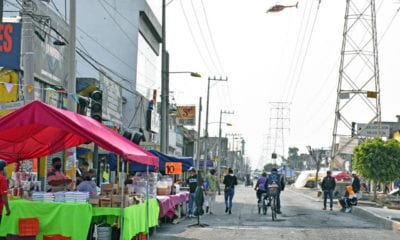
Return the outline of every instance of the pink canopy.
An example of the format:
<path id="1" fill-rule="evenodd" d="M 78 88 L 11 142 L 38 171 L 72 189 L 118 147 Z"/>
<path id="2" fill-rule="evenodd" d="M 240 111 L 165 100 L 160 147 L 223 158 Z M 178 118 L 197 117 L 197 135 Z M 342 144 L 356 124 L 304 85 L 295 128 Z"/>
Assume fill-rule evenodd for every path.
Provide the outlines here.
<path id="1" fill-rule="evenodd" d="M 49 155 L 71 147 L 77 146 L 88 141 L 92 141 L 105 150 L 121 155 L 124 160 L 128 160 L 139 163 L 158 167 L 158 158 L 146 150 L 128 140 L 116 132 L 93 119 L 70 111 L 59 109 L 38 101 L 34 101 L 26 105 L 0 119 L 0 159 L 3 159 L 9 163 L 21 160 L 30 159 Z"/>

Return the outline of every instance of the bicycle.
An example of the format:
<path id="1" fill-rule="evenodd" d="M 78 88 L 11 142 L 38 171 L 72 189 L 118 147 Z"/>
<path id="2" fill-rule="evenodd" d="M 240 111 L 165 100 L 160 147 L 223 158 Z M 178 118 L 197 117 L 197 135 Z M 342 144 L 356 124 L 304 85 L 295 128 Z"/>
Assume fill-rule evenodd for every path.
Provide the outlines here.
<path id="1" fill-rule="evenodd" d="M 269 191 L 269 197 L 271 205 L 271 211 L 272 219 L 274 222 L 277 218 L 277 200 L 278 188 L 279 186 L 275 183 L 271 183 L 273 184 L 268 185 Z"/>
<path id="2" fill-rule="evenodd" d="M 261 209 L 263 213 L 265 216 L 267 213 L 268 200 L 268 196 L 266 192 L 264 192 L 261 194 L 260 201 L 258 201 L 258 214 L 261 214 Z"/>

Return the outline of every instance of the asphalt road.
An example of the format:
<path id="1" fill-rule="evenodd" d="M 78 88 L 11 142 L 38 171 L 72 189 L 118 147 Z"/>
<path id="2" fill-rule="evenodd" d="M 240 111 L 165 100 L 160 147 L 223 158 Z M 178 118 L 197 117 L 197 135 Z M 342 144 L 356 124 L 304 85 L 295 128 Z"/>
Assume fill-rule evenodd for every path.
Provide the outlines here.
<path id="1" fill-rule="evenodd" d="M 213 215 L 203 215 L 200 219 L 200 224 L 206 224 L 209 226 L 201 227 L 197 225 L 197 218 L 185 218 L 179 224 L 162 223 L 150 238 L 156 240 L 175 240 L 198 239 L 216 240 L 231 239 L 294 239 L 298 240 L 323 239 L 336 239 L 340 240 L 359 239 L 367 240 L 384 239 L 400 239 L 400 236 L 390 230 L 385 230 L 382 226 L 370 219 L 365 219 L 351 214 L 340 212 L 336 204 L 333 211 L 322 211 L 322 203 L 306 195 L 300 190 L 296 190 L 288 188 L 281 194 L 282 208 L 283 214 L 278 215 L 278 221 L 273 221 L 269 211 L 267 215 L 259 215 L 256 203 L 255 191 L 250 187 L 245 187 L 241 185 L 236 188 L 232 215 L 229 215 L 224 212 L 223 196 L 217 196 L 217 204 Z"/>

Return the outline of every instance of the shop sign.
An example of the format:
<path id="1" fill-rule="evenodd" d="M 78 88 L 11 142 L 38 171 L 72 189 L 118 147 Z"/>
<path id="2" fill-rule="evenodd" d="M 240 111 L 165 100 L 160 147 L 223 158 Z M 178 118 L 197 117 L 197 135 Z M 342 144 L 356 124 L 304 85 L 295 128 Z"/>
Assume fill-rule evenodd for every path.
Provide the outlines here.
<path id="1" fill-rule="evenodd" d="M 7 110 L 12 110 L 17 109 L 23 106 L 24 105 L 24 101 L 18 101 L 16 102 L 10 102 L 4 103 L 0 103 L 0 111 Z"/>
<path id="2" fill-rule="evenodd" d="M 20 69 L 20 61 L 21 39 L 21 23 L 0 23 L 0 66 L 5 68 L 12 69 Z"/>
<path id="3" fill-rule="evenodd" d="M 165 165 L 165 173 L 168 174 L 181 174 L 182 172 L 182 163 L 180 162 L 166 162 Z"/>
<path id="4" fill-rule="evenodd" d="M 177 111 L 176 120 L 178 125 L 189 125 L 194 126 L 196 123 L 196 108 L 194 105 L 191 105 L 187 106 L 177 106 Z"/>

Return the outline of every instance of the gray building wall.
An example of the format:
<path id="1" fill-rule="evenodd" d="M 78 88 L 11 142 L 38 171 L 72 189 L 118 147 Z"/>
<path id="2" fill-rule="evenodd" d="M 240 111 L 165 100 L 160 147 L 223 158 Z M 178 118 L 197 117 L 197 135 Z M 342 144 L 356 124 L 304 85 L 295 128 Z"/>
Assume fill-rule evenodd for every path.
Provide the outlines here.
<path id="1" fill-rule="evenodd" d="M 160 31 L 160 25 L 145 0 L 128 0 L 108 1 L 86 0 L 84 1 L 77 1 L 77 47 L 83 49 L 88 52 L 90 56 L 97 60 L 106 67 L 102 68 L 115 80 L 123 87 L 122 94 L 124 98 L 123 110 L 123 122 L 124 128 L 132 128 L 142 124 L 143 119 L 136 118 L 136 116 L 142 116 L 146 113 L 137 113 L 145 108 L 136 109 L 142 104 L 137 101 L 139 93 L 147 99 L 151 98 L 152 89 L 157 89 L 161 81 L 160 72 L 160 58 L 157 54 L 157 44 L 161 39 L 157 35 Z M 79 55 L 77 58 L 77 75 L 84 77 L 93 77 L 98 78 L 99 74 L 97 70 L 85 62 Z"/>

